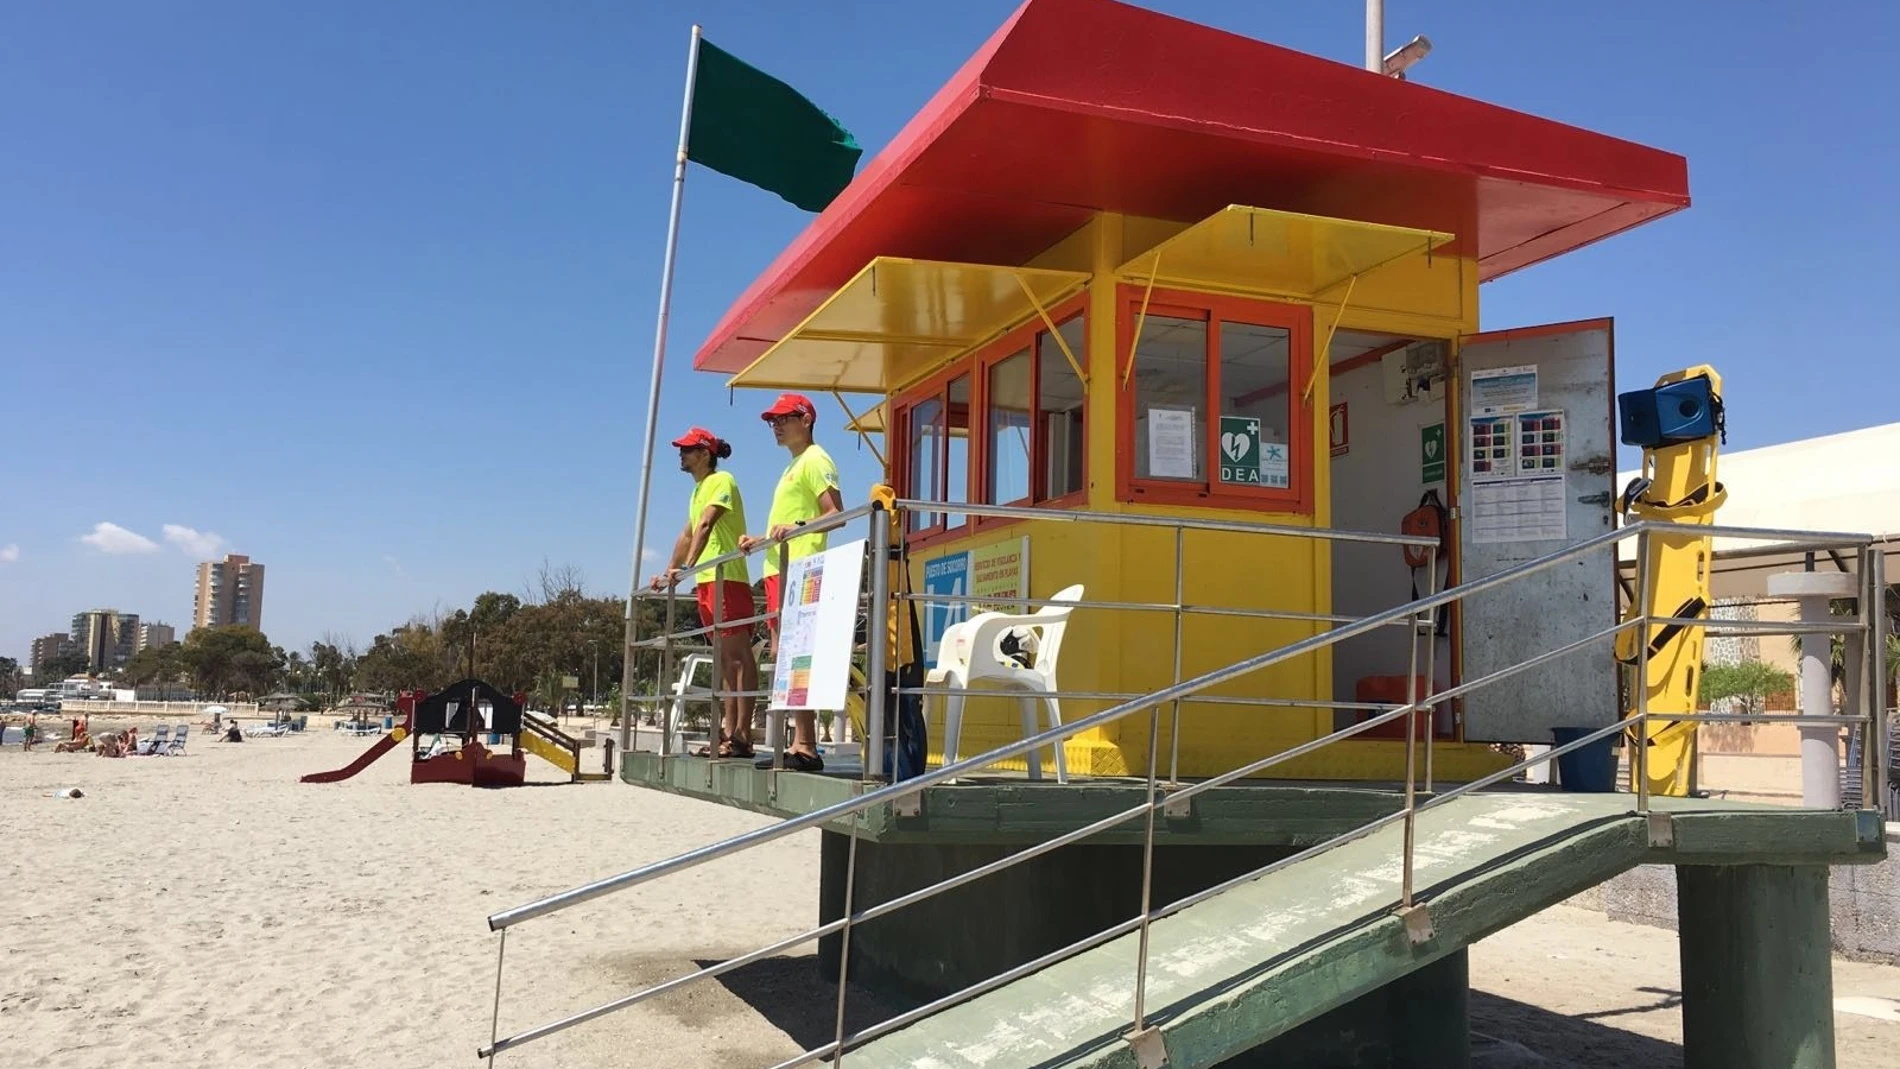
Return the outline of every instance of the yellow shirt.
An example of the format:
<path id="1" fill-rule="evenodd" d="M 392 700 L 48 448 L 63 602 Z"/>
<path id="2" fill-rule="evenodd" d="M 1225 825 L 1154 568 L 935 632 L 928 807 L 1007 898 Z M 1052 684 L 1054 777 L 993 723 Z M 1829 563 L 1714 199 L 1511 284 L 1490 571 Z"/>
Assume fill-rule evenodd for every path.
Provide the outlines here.
<path id="1" fill-rule="evenodd" d="M 823 448 L 811 443 L 785 469 L 776 487 L 768 520 L 768 531 L 773 527 L 811 521 L 820 516 L 820 499 L 826 492 L 839 490 L 839 478 L 835 464 Z M 788 563 L 825 550 L 828 534 L 821 532 L 789 539 L 785 545 Z M 766 560 L 764 574 L 770 576 L 778 573 L 779 548 L 773 547 L 765 551 Z"/>
<path id="2" fill-rule="evenodd" d="M 716 505 L 721 509 L 701 553 L 694 564 L 736 551 L 746 526 L 743 502 L 735 479 L 729 472 L 715 471 L 696 484 L 690 500 L 689 527 L 696 528 L 707 507 Z M 738 559 L 719 566 L 717 578 L 749 584 L 749 574 L 744 559 Z M 707 568 L 696 573 L 695 582 L 701 584 L 715 581 L 714 568 Z"/>

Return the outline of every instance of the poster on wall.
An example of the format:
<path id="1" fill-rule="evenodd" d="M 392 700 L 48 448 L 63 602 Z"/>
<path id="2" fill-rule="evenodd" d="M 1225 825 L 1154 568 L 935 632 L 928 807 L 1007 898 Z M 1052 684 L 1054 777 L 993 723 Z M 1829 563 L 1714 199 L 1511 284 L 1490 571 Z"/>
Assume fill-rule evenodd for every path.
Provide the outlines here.
<path id="1" fill-rule="evenodd" d="M 1194 436 L 1195 409 L 1154 408 L 1147 411 L 1148 459 L 1148 475 L 1157 478 L 1192 478 L 1196 475 Z"/>
<path id="2" fill-rule="evenodd" d="M 1471 412 L 1477 416 L 1511 415 L 1536 408 L 1538 404 L 1538 369 L 1533 364 L 1484 370 L 1474 370 L 1470 376 Z"/>
<path id="3" fill-rule="evenodd" d="M 1563 476 L 1550 477 L 1505 479 L 1486 483 L 1474 483 L 1470 491 L 1471 541 L 1475 544 L 1560 540 L 1568 538 Z"/>
<path id="4" fill-rule="evenodd" d="M 1029 542 L 1026 536 L 1006 539 L 940 557 L 924 563 L 923 588 L 924 595 L 981 598 L 975 605 L 963 602 L 924 602 L 924 639 L 930 661 L 937 660 L 943 634 L 953 625 L 968 619 L 972 612 L 996 611 L 1019 612 L 1026 609 L 1021 600 L 1027 597 Z"/>
<path id="5" fill-rule="evenodd" d="M 772 709 L 842 711 L 846 705 L 858 600 L 864 566 L 866 542 L 862 539 L 790 562 L 782 585 L 781 632 L 770 700 Z"/>

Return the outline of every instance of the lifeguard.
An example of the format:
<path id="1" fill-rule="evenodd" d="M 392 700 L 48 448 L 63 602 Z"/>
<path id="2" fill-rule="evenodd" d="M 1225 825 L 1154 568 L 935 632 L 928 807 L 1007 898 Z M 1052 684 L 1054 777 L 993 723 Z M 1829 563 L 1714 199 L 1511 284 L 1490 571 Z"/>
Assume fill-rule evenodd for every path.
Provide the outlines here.
<path id="1" fill-rule="evenodd" d="M 826 549 L 825 533 L 788 537 L 798 528 L 814 519 L 843 510 L 836 465 L 825 449 L 812 441 L 816 415 L 812 400 L 798 393 L 783 393 L 760 417 L 770 425 L 776 442 L 788 450 L 792 458 L 775 487 L 765 537 L 746 536 L 739 544 L 748 551 L 773 539 L 785 539 L 785 558 L 788 563 Z M 815 714 L 809 710 L 794 711 L 794 739 L 785 757 L 786 768 L 808 772 L 822 771 L 823 763 L 816 750 Z M 772 637 L 773 655 L 776 659 L 779 630 L 778 610 L 782 603 L 778 551 L 769 549 L 765 554 L 764 592 Z"/>

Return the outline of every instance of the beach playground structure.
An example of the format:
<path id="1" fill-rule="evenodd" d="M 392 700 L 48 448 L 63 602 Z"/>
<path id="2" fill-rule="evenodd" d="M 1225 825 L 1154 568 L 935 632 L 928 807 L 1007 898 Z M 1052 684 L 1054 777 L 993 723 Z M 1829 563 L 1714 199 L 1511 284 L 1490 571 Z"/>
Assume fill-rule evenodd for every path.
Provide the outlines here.
<path id="1" fill-rule="evenodd" d="M 627 677 L 619 774 L 627 783 L 772 815 L 776 823 L 491 915 L 499 944 L 492 1056 L 816 941 L 838 1027 L 778 1068 L 842 1058 L 855 1068 L 1130 1069 L 1254 1066 L 1452 1069 L 1470 1065 L 1468 947 L 1489 935 L 1643 863 L 1676 867 L 1680 935 L 1632 928 L 1629 940 L 1679 939 L 1685 1069 L 1829 1069 L 1834 1063 L 1828 868 L 1885 856 L 1879 813 L 1841 807 L 1841 736 L 1887 738 L 1885 549 L 1869 534 L 1718 527 L 1722 380 L 1703 365 L 1623 388 L 1620 414 L 1612 320 L 1481 327 L 1481 286 L 1687 208 L 1688 164 L 1681 156 L 1389 76 L 1375 53 L 1364 70 L 1108 0 L 1028 0 L 735 301 L 693 360 L 734 387 L 835 397 L 882 464 L 882 488 L 800 528 L 830 538 L 808 600 L 787 580 L 779 664 L 799 634 L 811 691 L 864 662 L 865 759 L 811 774 L 627 745 L 635 716 L 677 699 Z M 503 951 L 552 913 L 724 861 L 717 878 L 745 880 L 749 849 L 812 829 L 821 832 L 816 927 L 540 1024 L 512 1019 Z M 1711 800 L 1695 789 L 1695 725 L 1791 717 L 1701 710 L 1695 696 L 1707 637 L 1802 635 L 1805 745 L 1817 759 L 1800 808 Z M 1805 559 L 1799 624 L 1718 615 L 1707 578 L 1728 565 Z M 708 640 L 669 597 L 663 634 L 629 632 L 627 665 L 658 651 L 662 681 Z M 918 1007 L 855 1030 L 847 1025 L 851 981 L 901 995 Z M 1853 751 L 1863 798 L 1884 798 L 1890 767 L 1871 742 Z M 922 723 L 929 746 L 922 771 L 886 757 Z M 1643 450 L 1643 477 L 1616 487 L 1618 443 Z M 1828 657 L 1837 635 L 1847 681 L 1830 691 Z M 1649 354 L 1663 368 L 1697 363 L 1685 354 Z M 1554 762 L 1562 788 L 1527 780 Z M 797 679 L 770 700 L 795 710 Z"/>
<path id="2" fill-rule="evenodd" d="M 421 691 L 402 692 L 396 706 L 403 719 L 350 764 L 338 769 L 304 775 L 299 782 L 326 783 L 349 779 L 407 740 L 411 745 L 410 779 L 412 783 L 458 783 L 484 787 L 518 786 L 526 781 L 526 756 L 533 755 L 568 773 L 571 782 L 605 780 L 606 774 L 580 771 L 581 753 L 587 744 L 525 710 L 525 694 L 507 695 L 481 680 L 464 679 L 432 694 Z M 428 751 L 423 750 L 423 739 L 431 740 Z M 505 738 L 506 750 L 497 749 Z"/>

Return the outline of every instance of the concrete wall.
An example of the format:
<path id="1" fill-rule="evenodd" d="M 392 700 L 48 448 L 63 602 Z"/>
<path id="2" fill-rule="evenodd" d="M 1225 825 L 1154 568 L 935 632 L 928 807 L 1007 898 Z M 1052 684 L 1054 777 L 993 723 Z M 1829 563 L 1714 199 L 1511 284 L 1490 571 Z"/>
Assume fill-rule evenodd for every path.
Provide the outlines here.
<path id="1" fill-rule="evenodd" d="M 1834 952 L 1851 958 L 1900 964 L 1900 851 L 1900 824 L 1890 823 L 1886 827 L 1888 858 L 1875 865 L 1833 866 L 1830 877 L 1832 936 Z M 1604 912 L 1608 918 L 1675 930 L 1677 926 L 1676 872 L 1672 865 L 1644 865 L 1566 901 L 1568 905 Z"/>

